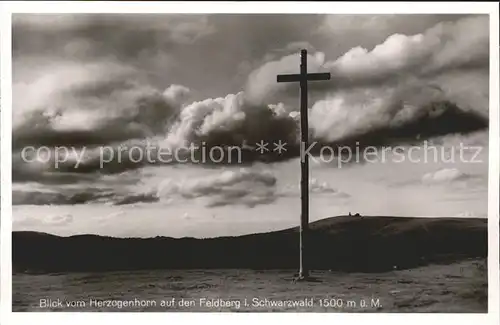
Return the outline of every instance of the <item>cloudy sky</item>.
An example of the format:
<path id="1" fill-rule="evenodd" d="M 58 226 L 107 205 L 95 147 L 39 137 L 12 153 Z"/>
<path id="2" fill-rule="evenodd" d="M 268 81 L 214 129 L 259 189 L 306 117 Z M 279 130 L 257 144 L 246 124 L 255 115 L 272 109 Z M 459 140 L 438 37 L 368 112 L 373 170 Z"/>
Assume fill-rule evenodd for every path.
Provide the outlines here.
<path id="1" fill-rule="evenodd" d="M 246 233 L 296 225 L 299 208 L 298 108 L 297 85 L 276 83 L 277 73 L 298 73 L 299 49 L 308 49 L 309 72 L 331 72 L 332 80 L 310 84 L 309 114 L 311 139 L 324 146 L 372 146 L 400 146 L 407 155 L 412 146 L 435 145 L 439 158 L 424 162 L 394 161 L 395 152 L 376 162 L 363 160 L 338 167 L 337 160 L 311 162 L 311 220 L 352 212 L 375 215 L 428 216 L 487 216 L 487 162 L 489 27 L 488 16 L 442 15 L 124 15 L 17 15 L 13 15 L 13 184 L 14 229 L 45 231 L 58 234 L 93 233 L 121 236 L 209 236 Z M 132 146 L 157 153 L 162 149 L 176 150 L 189 142 L 209 148 L 246 145 L 241 164 L 152 163 L 131 154 Z M 269 143 L 271 151 L 257 154 L 253 146 L 261 140 Z M 22 156 L 23 149 L 47 147 L 43 155 Z M 274 141 L 287 143 L 287 152 L 282 154 L 272 151 Z M 459 145 L 479 148 L 466 150 L 460 160 Z M 110 161 L 102 165 L 103 151 Z M 421 149 L 414 157 L 425 157 Z"/>

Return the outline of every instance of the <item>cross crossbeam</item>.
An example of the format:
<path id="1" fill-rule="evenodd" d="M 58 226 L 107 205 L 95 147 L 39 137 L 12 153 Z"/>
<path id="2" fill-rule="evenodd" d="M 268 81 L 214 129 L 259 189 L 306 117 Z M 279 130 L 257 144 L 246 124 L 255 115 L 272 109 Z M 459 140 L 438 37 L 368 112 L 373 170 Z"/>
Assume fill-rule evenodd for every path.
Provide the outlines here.
<path id="1" fill-rule="evenodd" d="M 309 224 L 309 164 L 308 155 L 303 155 L 302 148 L 309 148 L 308 141 L 308 86 L 308 81 L 330 80 L 330 73 L 307 73 L 307 50 L 301 50 L 300 74 L 283 74 L 277 76 L 277 82 L 299 82 L 300 86 L 300 118 L 301 140 L 301 181 L 300 185 L 301 191 L 301 211 L 300 234 L 300 257 L 299 280 L 309 278 L 309 266 L 305 257 L 307 254 L 305 248 L 306 247 Z"/>

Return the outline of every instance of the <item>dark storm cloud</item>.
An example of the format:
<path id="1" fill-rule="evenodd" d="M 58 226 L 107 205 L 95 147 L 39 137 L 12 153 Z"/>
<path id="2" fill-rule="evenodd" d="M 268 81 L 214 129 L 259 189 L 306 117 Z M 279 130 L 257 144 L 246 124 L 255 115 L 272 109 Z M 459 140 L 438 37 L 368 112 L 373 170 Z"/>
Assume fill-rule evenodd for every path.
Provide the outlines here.
<path id="1" fill-rule="evenodd" d="M 161 182 L 154 182 L 151 186 L 141 190 L 137 187 L 129 188 L 107 187 L 96 188 L 88 187 L 91 183 L 82 183 L 79 188 L 51 187 L 13 190 L 13 205 L 21 205 L 25 204 L 38 205 L 49 204 L 58 205 L 62 204 L 69 205 L 95 203 L 107 203 L 115 205 L 125 205 L 156 202 L 162 200 L 182 204 L 183 200 L 203 200 L 206 207 L 214 207 L 230 205 L 242 205 L 248 207 L 254 207 L 260 204 L 267 204 L 276 200 L 280 194 L 276 190 L 277 180 L 270 172 L 245 169 L 240 169 L 221 172 L 211 176 L 206 177 L 189 179 L 182 182 L 174 182 L 168 179 Z M 128 178 L 128 175 L 121 178 Z"/>
<path id="2" fill-rule="evenodd" d="M 387 37 L 396 32 L 412 35 L 421 32 L 439 22 L 460 19 L 460 15 L 283 15 L 272 14 L 202 15 L 185 15 L 145 14 L 138 15 L 114 14 L 80 14 L 76 15 L 62 14 L 15 14 L 13 18 L 13 78 L 25 80 L 31 78 L 41 66 L 56 64 L 60 61 L 110 61 L 134 67 L 137 74 L 146 75 L 158 88 L 165 88 L 172 83 L 184 84 L 190 87 L 197 99 L 235 93 L 241 90 L 249 73 L 276 55 L 287 55 L 295 52 L 300 44 L 323 51 L 327 57 L 337 57 L 356 46 L 371 47 L 381 42 Z"/>
<path id="3" fill-rule="evenodd" d="M 50 64 L 56 60 L 65 60 L 85 62 L 94 61 L 110 61 L 133 66 L 138 74 L 144 75 L 159 88 L 164 88 L 171 83 L 187 84 L 198 98 L 222 95 L 239 91 L 246 78 L 246 69 L 238 75 L 238 69 L 244 61 L 251 64 L 250 69 L 254 68 L 271 48 L 281 48 L 292 42 L 308 38 L 313 30 L 319 27 L 323 16 L 317 15 L 178 15 L 111 15 L 107 14 L 95 15 L 23 15 L 15 15 L 13 27 L 14 80 L 20 75 L 26 80 L 25 74 L 32 75 L 33 71 L 24 72 L 21 66 L 26 66 L 28 59 L 34 60 L 36 65 Z"/>
<path id="4" fill-rule="evenodd" d="M 82 189 L 75 193 L 68 193 L 68 191 L 62 192 L 36 191 L 19 191 L 13 190 L 12 195 L 12 205 L 44 205 L 49 204 L 56 205 L 81 204 L 93 202 L 96 202 L 100 199 L 106 199 L 113 196 L 109 194 L 103 194 L 94 189 L 87 189 L 86 191 Z"/>
<path id="5" fill-rule="evenodd" d="M 163 93 L 156 89 L 127 80 L 128 76 L 119 76 L 115 78 L 104 78 L 99 80 L 97 74 L 89 80 L 84 79 L 79 83 L 74 80 L 68 80 L 69 84 L 59 87 L 60 92 L 51 91 L 48 100 L 34 103 L 35 107 L 23 107 L 23 102 L 15 100 L 14 106 L 21 111 L 15 113 L 13 132 L 13 148 L 17 149 L 30 145 L 66 146 L 77 145 L 104 145 L 116 141 L 153 136 L 159 133 L 167 131 L 168 121 L 178 113 L 180 108 L 177 102 L 178 97 L 182 97 L 188 90 L 182 87 L 171 86 Z"/>
<path id="6" fill-rule="evenodd" d="M 13 56 L 31 54 L 66 57 L 72 59 L 86 60 L 102 56 L 115 58 L 119 60 L 136 59 L 141 56 L 155 54 L 156 50 L 168 51 L 176 45 L 189 44 L 204 36 L 215 31 L 209 24 L 206 16 L 168 15 L 151 14 L 145 15 L 110 14 L 86 14 L 72 15 L 50 14 L 43 15 L 37 14 L 15 14 L 13 18 Z"/>

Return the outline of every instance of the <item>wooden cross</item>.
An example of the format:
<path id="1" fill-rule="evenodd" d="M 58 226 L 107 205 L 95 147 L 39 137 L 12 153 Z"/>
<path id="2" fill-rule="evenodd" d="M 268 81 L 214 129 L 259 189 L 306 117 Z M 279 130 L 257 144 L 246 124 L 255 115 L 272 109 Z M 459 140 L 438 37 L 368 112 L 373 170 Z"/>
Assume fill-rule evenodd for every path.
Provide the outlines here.
<path id="1" fill-rule="evenodd" d="M 307 155 L 302 156 L 302 148 L 308 148 L 308 81 L 330 80 L 330 73 L 307 73 L 307 49 L 302 49 L 301 53 L 300 74 L 286 74 L 277 76 L 277 82 L 300 82 L 300 118 L 301 140 L 301 181 L 300 185 L 301 189 L 301 212 L 300 235 L 300 258 L 299 279 L 307 279 L 309 276 L 309 270 L 307 262 L 305 259 L 305 245 L 307 241 L 308 228 L 309 224 L 309 160 Z"/>

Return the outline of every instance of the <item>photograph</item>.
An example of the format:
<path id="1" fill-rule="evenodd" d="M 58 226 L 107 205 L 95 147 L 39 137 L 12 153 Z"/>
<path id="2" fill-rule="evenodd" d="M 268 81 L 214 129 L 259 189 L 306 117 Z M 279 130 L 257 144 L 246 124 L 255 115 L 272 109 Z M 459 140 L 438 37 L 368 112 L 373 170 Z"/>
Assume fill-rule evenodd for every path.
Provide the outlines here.
<path id="1" fill-rule="evenodd" d="M 490 71 L 490 28 L 490 14 L 383 14 L 285 13 L 136 13 L 132 12 L 12 13 L 12 142 L 12 220 L 4 219 L 12 224 L 12 312 L 163 312 L 457 313 L 488 314 L 488 236 L 490 137 L 490 103 Z"/>

